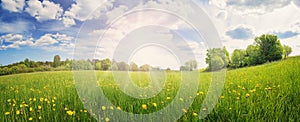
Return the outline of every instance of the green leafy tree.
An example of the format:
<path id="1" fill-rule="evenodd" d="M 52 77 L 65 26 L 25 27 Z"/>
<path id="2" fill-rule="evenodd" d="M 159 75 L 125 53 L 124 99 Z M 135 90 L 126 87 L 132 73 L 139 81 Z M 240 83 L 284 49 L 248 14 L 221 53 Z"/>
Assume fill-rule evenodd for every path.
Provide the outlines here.
<path id="1" fill-rule="evenodd" d="M 55 55 L 54 57 L 53 66 L 55 68 L 60 66 L 61 62 L 60 56 L 59 55 Z"/>
<path id="2" fill-rule="evenodd" d="M 30 64 L 30 62 L 28 58 L 27 57 L 24 61 L 24 63 L 26 66 L 27 67 L 31 67 Z"/>
<path id="3" fill-rule="evenodd" d="M 235 68 L 242 67 L 245 65 L 245 61 L 246 51 L 241 49 L 238 49 L 234 50 L 234 51 L 231 58 L 231 66 Z"/>
<path id="4" fill-rule="evenodd" d="M 108 59 L 105 59 L 101 61 L 102 65 L 102 69 L 105 70 L 110 70 L 112 64 L 111 60 L 107 58 Z"/>
<path id="5" fill-rule="evenodd" d="M 150 71 L 152 67 L 149 65 L 147 64 L 143 64 L 145 65 L 140 66 L 140 71 Z"/>
<path id="6" fill-rule="evenodd" d="M 282 57 L 287 58 L 292 52 L 292 48 L 286 45 L 283 45 L 283 54 L 284 56 Z"/>
<path id="7" fill-rule="evenodd" d="M 230 60 L 229 53 L 225 47 L 223 48 L 214 48 L 207 50 L 207 53 L 206 62 L 208 65 L 208 70 L 219 70 L 228 66 L 230 62 Z"/>
<path id="8" fill-rule="evenodd" d="M 130 71 L 138 71 L 139 69 L 137 64 L 133 62 L 131 62 L 130 65 Z"/>
<path id="9" fill-rule="evenodd" d="M 198 65 L 196 60 L 189 60 L 191 61 L 187 61 L 185 64 L 185 69 L 191 71 L 195 69 L 197 69 Z"/>
<path id="10" fill-rule="evenodd" d="M 259 47 L 260 55 L 261 53 L 260 59 L 261 57 L 264 61 L 268 61 L 270 62 L 282 59 L 283 51 L 282 46 L 280 42 L 280 41 L 276 35 L 269 34 L 265 34 L 255 38 L 255 44 Z"/>
<path id="11" fill-rule="evenodd" d="M 95 69 L 98 70 L 102 70 L 102 62 L 98 61 L 95 63 Z"/>

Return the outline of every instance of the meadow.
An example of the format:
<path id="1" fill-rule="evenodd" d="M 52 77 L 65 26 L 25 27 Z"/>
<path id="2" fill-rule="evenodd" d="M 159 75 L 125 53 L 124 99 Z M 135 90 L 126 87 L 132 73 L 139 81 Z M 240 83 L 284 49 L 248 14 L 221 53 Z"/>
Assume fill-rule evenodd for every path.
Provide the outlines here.
<path id="1" fill-rule="evenodd" d="M 201 107 L 211 81 L 211 73 L 207 72 L 200 72 L 199 90 L 195 93 L 196 97 L 193 101 L 192 105 L 187 109 L 179 108 L 175 111 L 169 112 L 184 112 L 184 115 L 177 121 L 296 121 L 300 121 L 300 57 L 292 57 L 285 60 L 258 66 L 227 71 L 223 91 L 218 103 L 210 114 L 204 120 L 199 120 L 198 115 L 199 111 L 207 109 Z M 3 76 L 0 77 L 0 101 L 1 105 L 0 110 L 0 121 L 92 121 L 96 121 L 90 109 L 85 109 L 81 100 L 77 94 L 73 73 L 69 71 L 59 71 L 57 72 L 45 72 L 22 74 Z M 146 114 L 158 111 L 162 109 L 170 104 L 178 92 L 180 85 L 181 73 L 173 71 L 166 72 L 166 83 L 162 90 L 155 97 L 146 99 L 139 99 L 130 97 L 122 92 L 117 83 L 114 82 L 114 78 L 111 72 L 107 72 L 97 71 L 96 74 L 98 83 L 106 96 L 115 106 L 100 105 L 99 108 L 103 113 L 111 111 L 124 111 L 137 114 Z M 150 84 L 149 74 L 142 72 L 133 72 L 129 74 L 136 86 L 145 87 Z M 113 121 L 113 115 L 101 114 L 100 121 Z M 188 95 L 179 98 L 183 103 L 192 98 Z M 190 84 L 186 80 L 183 84 Z"/>

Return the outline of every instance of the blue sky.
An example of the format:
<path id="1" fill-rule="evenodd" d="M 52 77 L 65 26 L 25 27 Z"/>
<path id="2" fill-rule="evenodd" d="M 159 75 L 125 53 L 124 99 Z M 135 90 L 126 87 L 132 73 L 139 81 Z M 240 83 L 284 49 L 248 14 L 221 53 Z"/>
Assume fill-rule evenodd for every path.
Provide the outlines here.
<path id="1" fill-rule="evenodd" d="M 108 25 L 117 15 L 121 15 L 133 9 L 143 6 L 150 7 L 175 5 L 174 6 L 178 7 L 178 1 L 166 0 L 156 0 L 152 1 L 144 0 L 133 0 L 129 2 L 125 0 L 52 0 L 48 1 L 30 0 L 1 0 L 0 5 L 0 64 L 5 65 L 23 60 L 26 58 L 37 61 L 51 61 L 54 55 L 59 54 L 63 59 L 68 58 L 73 58 L 74 48 L 79 45 L 76 42 L 78 36 L 85 40 L 83 45 L 87 46 L 92 45 L 97 45 L 96 41 L 91 41 L 99 38 L 99 32 L 104 31 Z M 286 0 L 280 1 L 272 0 L 263 2 L 259 0 L 244 1 L 226 0 L 193 0 L 196 4 L 204 10 L 210 18 L 217 30 L 219 34 L 224 46 L 228 47 L 230 52 L 238 48 L 246 48 L 245 46 L 253 43 L 253 38 L 258 35 L 268 33 L 277 34 L 283 43 L 292 47 L 293 51 L 292 55 L 300 55 L 300 35 L 300 16 L 292 13 L 300 13 L 300 3 L 296 0 Z M 190 29 L 183 26 L 183 24 L 175 21 L 174 19 L 167 18 L 162 22 L 170 24 L 176 32 L 182 33 L 191 42 L 188 42 L 195 52 L 201 54 L 199 61 L 203 61 L 203 53 L 204 55 L 202 42 L 195 43 L 196 36 L 190 33 Z M 109 52 L 106 54 L 100 54 L 99 58 L 112 57 L 107 54 L 112 54 L 112 47 L 106 46 L 110 44 L 115 45 L 115 40 L 118 36 L 123 37 L 117 34 L 125 33 L 115 28 L 108 37 L 104 44 L 99 47 L 106 47 L 103 52 Z M 126 22 L 120 23 L 120 26 L 125 25 L 129 25 L 136 22 L 129 18 Z M 78 35 L 79 31 L 86 32 L 86 35 Z M 98 36 L 88 35 L 98 32 Z M 146 57 L 136 57 L 140 59 Z M 86 29 L 81 28 L 85 25 Z M 93 54 L 94 49 L 90 50 Z M 98 54 L 97 49 L 94 53 Z M 182 10 L 187 12 L 190 10 Z M 140 25 L 144 25 L 139 22 Z"/>

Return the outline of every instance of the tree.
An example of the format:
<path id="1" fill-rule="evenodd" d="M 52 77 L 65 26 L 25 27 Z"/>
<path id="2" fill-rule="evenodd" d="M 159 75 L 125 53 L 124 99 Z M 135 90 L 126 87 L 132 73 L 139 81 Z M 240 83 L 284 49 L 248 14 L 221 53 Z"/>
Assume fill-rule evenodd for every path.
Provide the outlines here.
<path id="1" fill-rule="evenodd" d="M 55 68 L 59 66 L 60 66 L 61 62 L 60 60 L 61 60 L 59 55 L 55 55 L 54 57 L 53 66 Z"/>
<path id="2" fill-rule="evenodd" d="M 127 63 L 123 62 L 119 62 L 118 64 L 117 62 L 118 68 L 118 70 L 123 71 L 128 71 L 129 69 L 129 65 Z"/>
<path id="3" fill-rule="evenodd" d="M 95 65 L 95 69 L 98 70 L 102 70 L 102 62 L 98 61 L 96 61 Z"/>
<path id="4" fill-rule="evenodd" d="M 287 58 L 292 52 L 292 51 L 291 47 L 287 46 L 288 45 L 283 45 L 283 54 L 284 56 L 282 57 Z"/>
<path id="5" fill-rule="evenodd" d="M 231 66 L 236 68 L 241 67 L 243 67 L 245 65 L 245 61 L 246 51 L 241 49 L 238 49 L 234 50 L 234 51 L 231 58 Z"/>
<path id="6" fill-rule="evenodd" d="M 206 62 L 208 65 L 208 70 L 214 71 L 215 70 L 219 70 L 228 66 L 229 62 L 230 62 L 229 53 L 225 47 L 223 48 L 214 48 L 207 50 L 207 53 Z"/>
<path id="7" fill-rule="evenodd" d="M 24 63 L 26 66 L 27 67 L 31 67 L 30 64 L 30 62 L 28 58 L 27 57 L 24 61 Z"/>
<path id="8" fill-rule="evenodd" d="M 130 71 L 138 71 L 138 65 L 133 62 L 131 62 L 130 65 Z"/>
<path id="9" fill-rule="evenodd" d="M 140 67 L 140 71 L 150 71 L 151 70 L 151 66 L 147 64 L 145 64 Z"/>
<path id="10" fill-rule="evenodd" d="M 110 59 L 106 58 L 108 59 L 105 59 L 101 61 L 102 65 L 102 69 L 105 70 L 109 70 L 111 68 L 112 62 L 111 63 Z"/>
<path id="11" fill-rule="evenodd" d="M 265 63 L 266 62 L 264 58 L 261 57 L 262 54 L 261 53 L 259 49 L 259 46 L 255 45 L 249 45 L 246 50 L 246 56 L 244 60 L 246 65 L 248 66 L 252 66 Z"/>
<path id="12" fill-rule="evenodd" d="M 191 71 L 195 69 L 197 69 L 198 66 L 196 60 L 189 60 L 191 61 L 187 61 L 185 64 L 185 69 Z"/>
<path id="13" fill-rule="evenodd" d="M 283 51 L 282 46 L 280 42 L 280 41 L 276 35 L 269 34 L 265 34 L 255 38 L 255 43 L 259 48 L 260 54 L 261 54 L 260 58 L 261 58 L 265 61 L 269 61 L 270 62 L 282 59 Z M 266 62 L 262 62 L 264 63 Z"/>

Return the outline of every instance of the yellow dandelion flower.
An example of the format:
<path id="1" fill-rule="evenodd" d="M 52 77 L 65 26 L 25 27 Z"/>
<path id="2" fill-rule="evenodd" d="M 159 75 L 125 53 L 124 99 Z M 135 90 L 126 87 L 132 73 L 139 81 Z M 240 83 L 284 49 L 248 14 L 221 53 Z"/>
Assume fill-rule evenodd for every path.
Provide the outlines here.
<path id="1" fill-rule="evenodd" d="M 117 109 L 120 110 L 121 110 L 121 107 L 118 106 Z"/>
<path id="2" fill-rule="evenodd" d="M 236 90 L 232 90 L 233 94 L 234 93 L 238 92 Z"/>
<path id="3" fill-rule="evenodd" d="M 66 107 L 63 109 L 67 111 L 69 109 Z"/>
<path id="4" fill-rule="evenodd" d="M 11 105 L 14 106 L 15 106 L 15 104 Z"/>
<path id="5" fill-rule="evenodd" d="M 206 108 L 201 109 L 204 111 L 205 111 L 208 109 Z"/>
<path id="6" fill-rule="evenodd" d="M 236 94 L 239 96 L 242 94 L 238 93 Z"/>
<path id="7" fill-rule="evenodd" d="M 56 109 L 54 108 L 51 110 L 56 111 Z"/>
<path id="8" fill-rule="evenodd" d="M 105 106 L 102 106 L 102 109 L 103 111 L 107 109 L 106 108 Z"/>
<path id="9" fill-rule="evenodd" d="M 19 115 L 20 113 L 19 109 L 18 111 L 17 109 L 16 114 Z"/>
<path id="10" fill-rule="evenodd" d="M 5 115 L 9 115 L 11 113 L 9 112 L 5 112 Z"/>
<path id="11" fill-rule="evenodd" d="M 112 106 L 109 107 L 111 108 L 109 109 L 114 110 L 114 107 Z"/>
<path id="12" fill-rule="evenodd" d="M 9 99 L 6 101 L 10 103 L 11 101 L 11 99 Z"/>
<path id="13" fill-rule="evenodd" d="M 157 107 L 157 104 L 156 103 L 152 103 L 153 106 L 156 107 Z"/>
<path id="14" fill-rule="evenodd" d="M 40 102 L 43 102 L 44 100 L 44 98 L 40 98 Z"/>
<path id="15" fill-rule="evenodd" d="M 32 106 L 31 108 L 30 106 L 29 111 L 32 112 L 33 110 Z"/>
<path id="16" fill-rule="evenodd" d="M 31 117 L 29 117 L 28 120 L 31 121 L 34 119 Z"/>
<path id="17" fill-rule="evenodd" d="M 241 98 L 237 97 L 235 98 L 238 100 Z"/>
<path id="18" fill-rule="evenodd" d="M 170 100 L 172 98 L 168 97 L 167 96 L 167 100 Z"/>
<path id="19" fill-rule="evenodd" d="M 106 122 L 108 122 L 110 120 L 107 116 L 105 119 Z"/>
<path id="20" fill-rule="evenodd" d="M 224 96 L 220 96 L 221 100 L 222 99 L 226 98 Z"/>
<path id="21" fill-rule="evenodd" d="M 75 114 L 75 111 L 72 111 L 70 110 L 66 112 L 69 116 L 71 116 Z"/>
<path id="22" fill-rule="evenodd" d="M 249 95 L 247 92 L 246 97 L 250 97 L 250 93 Z"/>
<path id="23" fill-rule="evenodd" d="M 20 108 L 24 107 L 23 104 L 20 104 Z"/>
<path id="24" fill-rule="evenodd" d="M 36 98 L 33 98 L 33 101 L 36 101 Z"/>
<path id="25" fill-rule="evenodd" d="M 186 109 L 182 109 L 183 112 L 186 113 L 187 113 L 187 110 Z"/>
<path id="26" fill-rule="evenodd" d="M 146 104 L 142 104 L 142 108 L 146 110 L 147 109 L 147 105 Z"/>
<path id="27" fill-rule="evenodd" d="M 29 98 L 29 101 L 32 101 L 32 98 Z"/>
<path id="28" fill-rule="evenodd" d="M 195 112 L 194 111 L 193 116 L 197 116 L 199 115 Z"/>
<path id="29" fill-rule="evenodd" d="M 180 98 L 180 101 L 184 101 L 183 98 Z"/>
<path id="30" fill-rule="evenodd" d="M 199 95 L 203 95 L 205 93 L 203 92 L 199 92 Z"/>
<path id="31" fill-rule="evenodd" d="M 43 118 L 40 116 L 37 118 L 40 120 Z"/>
<path id="32" fill-rule="evenodd" d="M 42 106 L 38 106 L 38 109 L 42 109 Z"/>
<path id="33" fill-rule="evenodd" d="M 87 113 L 87 110 L 84 110 L 84 113 Z"/>
<path id="34" fill-rule="evenodd" d="M 57 106 L 55 105 L 57 104 L 53 104 L 53 107 Z"/>

